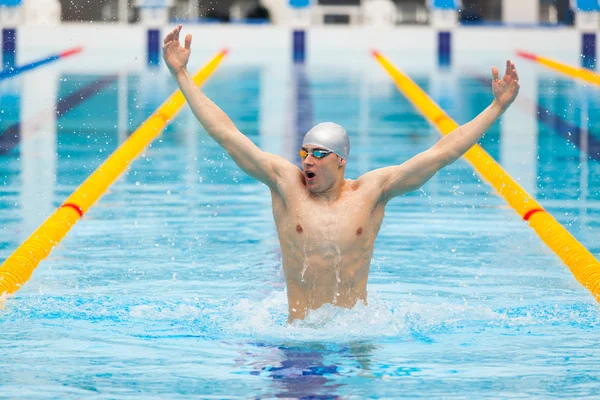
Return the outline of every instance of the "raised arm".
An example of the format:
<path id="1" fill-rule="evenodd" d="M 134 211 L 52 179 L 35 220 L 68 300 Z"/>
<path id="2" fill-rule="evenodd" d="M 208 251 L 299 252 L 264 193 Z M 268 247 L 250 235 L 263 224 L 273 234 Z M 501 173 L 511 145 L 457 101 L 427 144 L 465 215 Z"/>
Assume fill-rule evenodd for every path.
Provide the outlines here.
<path id="1" fill-rule="evenodd" d="M 371 182 L 381 189 L 380 200 L 386 201 L 394 197 L 417 189 L 432 177 L 437 171 L 458 159 L 480 140 L 483 135 L 513 102 L 519 91 L 518 75 L 514 65 L 507 59 L 506 72 L 503 78 L 499 79 L 497 67 L 492 68 L 493 81 L 492 85 L 494 100 L 487 108 L 471 121 L 463 125 L 446 135 L 429 149 L 417 155 L 400 165 L 383 168 L 372 171 L 358 178 L 366 183 Z"/>
<path id="2" fill-rule="evenodd" d="M 188 34 L 185 38 L 184 47 L 180 46 L 179 37 L 181 29 L 181 24 L 164 38 L 163 57 L 171 73 L 176 80 L 192 111 L 202 126 L 211 137 L 224 148 L 238 166 L 251 177 L 260 181 L 272 188 L 276 187 L 280 174 L 285 170 L 296 168 L 284 158 L 262 151 L 247 137 L 239 131 L 229 117 L 196 86 L 186 68 L 191 51 L 192 35 Z"/>

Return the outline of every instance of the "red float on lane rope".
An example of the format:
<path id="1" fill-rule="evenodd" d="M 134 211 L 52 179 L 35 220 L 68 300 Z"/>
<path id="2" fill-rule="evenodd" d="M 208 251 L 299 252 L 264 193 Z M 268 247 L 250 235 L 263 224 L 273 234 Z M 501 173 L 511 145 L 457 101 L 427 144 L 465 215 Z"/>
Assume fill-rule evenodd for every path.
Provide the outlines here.
<path id="1" fill-rule="evenodd" d="M 72 203 L 65 203 L 59 208 L 68 207 L 72 208 L 77 211 L 81 218 L 82 215 L 83 217 L 83 212 L 81 208 L 77 205 Z"/>
<path id="2" fill-rule="evenodd" d="M 523 220 L 528 221 L 531 217 L 534 214 L 538 212 L 545 212 L 545 210 L 538 208 L 530 210 L 523 216 Z"/>

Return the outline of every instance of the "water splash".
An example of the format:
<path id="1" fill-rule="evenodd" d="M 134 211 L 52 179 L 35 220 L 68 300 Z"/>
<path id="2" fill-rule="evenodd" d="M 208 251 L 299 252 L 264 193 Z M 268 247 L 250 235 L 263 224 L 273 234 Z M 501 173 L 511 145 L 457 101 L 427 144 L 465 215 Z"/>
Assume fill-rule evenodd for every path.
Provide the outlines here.
<path id="1" fill-rule="evenodd" d="M 562 326 L 584 330 L 600 329 L 600 314 L 597 304 L 581 302 L 556 304 L 550 303 L 520 304 L 497 309 L 478 304 L 468 304 L 400 301 L 396 302 L 382 298 L 375 292 L 369 293 L 369 306 L 359 303 L 351 310 L 328 304 L 309 313 L 305 320 L 287 324 L 288 310 L 286 291 L 269 292 L 264 299 L 213 299 L 188 297 L 175 299 L 143 299 L 133 296 L 104 297 L 20 296 L 9 298 L 4 309 L 0 309 L 0 322 L 18 322 L 19 327 L 24 321 L 32 327 L 42 327 L 48 321 L 70 321 L 93 322 L 96 330 L 105 329 L 120 331 L 127 335 L 147 337 L 150 331 L 153 337 L 167 337 L 177 334 L 217 339 L 260 340 L 275 340 L 343 342 L 358 340 L 383 340 L 432 342 L 446 335 L 495 329 L 514 332 L 535 327 L 558 329 Z"/>
<path id="2" fill-rule="evenodd" d="M 352 309 L 341 308 L 332 304 L 326 304 L 318 309 L 311 311 L 304 320 L 297 320 L 287 325 L 287 298 L 284 291 L 272 293 L 268 298 L 261 301 L 241 300 L 235 307 L 236 318 L 233 322 L 226 324 L 227 328 L 241 336 L 249 335 L 254 338 L 278 340 L 307 340 L 350 341 L 358 339 L 389 337 L 397 336 L 406 330 L 403 323 L 395 319 L 389 307 L 382 303 L 375 303 L 367 306 L 360 302 Z"/>

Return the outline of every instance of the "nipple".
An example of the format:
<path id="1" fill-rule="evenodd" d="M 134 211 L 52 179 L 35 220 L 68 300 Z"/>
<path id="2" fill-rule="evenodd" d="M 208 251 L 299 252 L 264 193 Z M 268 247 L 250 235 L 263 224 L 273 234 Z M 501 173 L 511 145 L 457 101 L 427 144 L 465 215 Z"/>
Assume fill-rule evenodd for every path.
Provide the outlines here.
<path id="1" fill-rule="evenodd" d="M 301 225 L 299 223 L 296 227 L 296 232 L 300 234 L 301 233 L 303 232 L 303 229 Z"/>
<path id="2" fill-rule="evenodd" d="M 362 234 L 363 230 L 363 228 L 361 227 L 359 227 L 356 232 L 356 235 L 359 236 Z"/>

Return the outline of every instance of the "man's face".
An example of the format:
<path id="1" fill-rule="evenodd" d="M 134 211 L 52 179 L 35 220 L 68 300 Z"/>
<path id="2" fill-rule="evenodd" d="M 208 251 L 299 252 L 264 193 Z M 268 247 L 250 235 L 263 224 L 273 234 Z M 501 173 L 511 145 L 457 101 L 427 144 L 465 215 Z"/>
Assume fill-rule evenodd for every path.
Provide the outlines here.
<path id="1" fill-rule="evenodd" d="M 308 190 L 314 193 L 324 192 L 331 188 L 337 179 L 339 179 L 339 171 L 343 166 L 345 161 L 335 154 L 319 146 L 305 145 L 301 148 L 309 154 L 301 160 L 305 179 Z M 328 153 L 323 158 L 318 158 L 319 152 Z M 313 153 L 317 150 L 317 154 Z"/>

